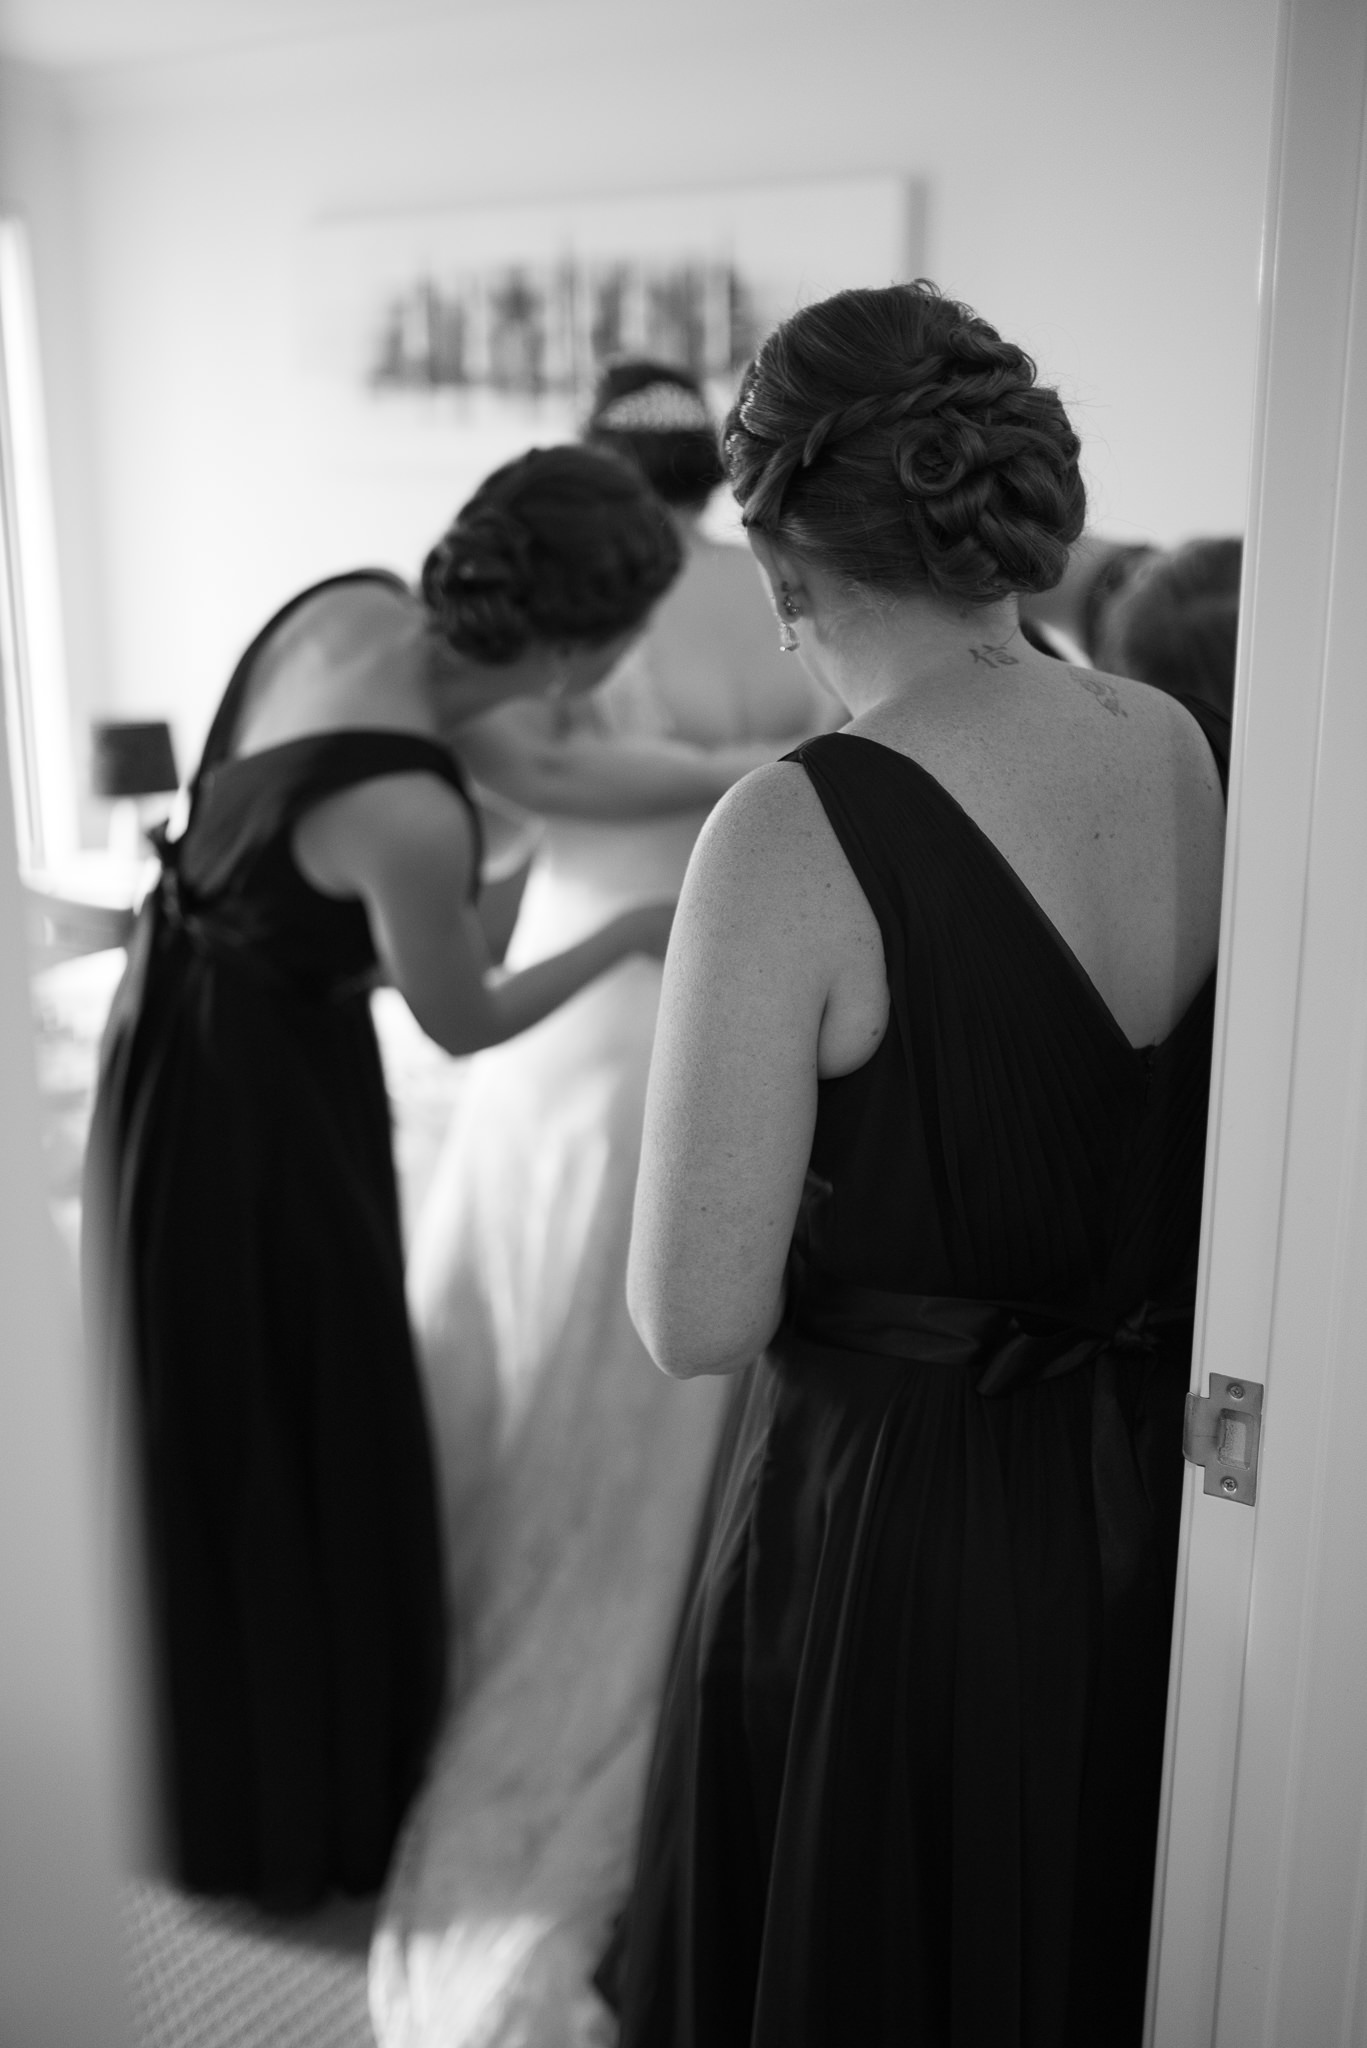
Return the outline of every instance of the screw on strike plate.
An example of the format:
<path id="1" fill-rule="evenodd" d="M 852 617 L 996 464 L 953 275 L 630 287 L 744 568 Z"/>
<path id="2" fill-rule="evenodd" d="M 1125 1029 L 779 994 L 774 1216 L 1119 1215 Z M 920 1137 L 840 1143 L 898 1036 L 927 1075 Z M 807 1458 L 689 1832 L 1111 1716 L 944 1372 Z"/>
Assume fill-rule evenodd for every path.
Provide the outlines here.
<path id="1" fill-rule="evenodd" d="M 1187 1400 L 1183 1449 L 1188 1459 L 1204 1468 L 1204 1492 L 1249 1507 L 1256 1500 L 1264 1386 L 1210 1373 L 1208 1395 L 1190 1394 Z"/>

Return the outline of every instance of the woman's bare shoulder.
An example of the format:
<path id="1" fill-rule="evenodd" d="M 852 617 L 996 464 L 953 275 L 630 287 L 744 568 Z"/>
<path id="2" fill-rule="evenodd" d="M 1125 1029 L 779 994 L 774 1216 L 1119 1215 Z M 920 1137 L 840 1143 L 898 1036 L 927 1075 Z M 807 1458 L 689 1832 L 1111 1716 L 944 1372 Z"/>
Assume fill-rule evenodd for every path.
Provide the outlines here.
<path id="1" fill-rule="evenodd" d="M 751 771 L 728 790 L 711 811 L 700 842 L 781 867 L 785 855 L 799 846 L 820 844 L 823 830 L 830 835 L 823 808 L 810 779 L 799 761 L 775 760 Z"/>
<path id="2" fill-rule="evenodd" d="M 810 931 L 868 913 L 867 906 L 810 778 L 799 762 L 777 761 L 756 769 L 735 784 L 712 810 L 696 848 L 690 876 L 697 890 L 716 897 L 718 907 L 731 916 L 745 915 L 760 924 L 781 914 L 785 925 L 790 916 Z"/>
<path id="3" fill-rule="evenodd" d="M 1157 686 L 1137 679 L 1077 664 L 1058 664 L 1073 685 L 1090 697 L 1094 706 L 1115 720 L 1150 736 L 1168 735 L 1168 744 L 1194 748 L 1196 758 L 1202 748 L 1209 752 L 1198 722 L 1178 699 Z"/>
<path id="4" fill-rule="evenodd" d="M 887 1028 L 888 996 L 882 938 L 877 919 L 837 839 L 816 791 L 800 763 L 776 762 L 753 772 L 732 790 L 711 815 L 690 866 L 676 932 L 731 1008 L 750 1006 L 763 1021 L 763 1031 L 811 1031 L 818 1072 L 825 1078 L 852 1072 L 872 1055 Z"/>

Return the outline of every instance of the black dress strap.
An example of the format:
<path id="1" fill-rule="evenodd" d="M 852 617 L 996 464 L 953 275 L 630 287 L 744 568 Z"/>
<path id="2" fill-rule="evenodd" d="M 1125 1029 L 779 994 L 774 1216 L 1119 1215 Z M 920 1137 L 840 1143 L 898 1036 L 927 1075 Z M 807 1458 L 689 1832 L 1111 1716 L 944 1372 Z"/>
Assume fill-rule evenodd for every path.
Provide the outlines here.
<path id="1" fill-rule="evenodd" d="M 267 620 L 239 658 L 220 701 L 189 787 L 188 819 L 179 837 L 171 842 L 164 828 L 149 835 L 164 868 L 176 864 L 197 823 L 201 797 L 211 782 L 230 764 L 244 773 L 257 772 L 250 764 L 269 761 L 274 801 L 264 808 L 276 830 L 281 826 L 281 810 L 287 806 L 292 819 L 336 789 L 386 774 L 423 770 L 437 774 L 452 786 L 468 812 L 475 842 L 472 894 L 476 892 L 483 858 L 483 836 L 480 815 L 459 767 L 446 746 L 428 736 L 384 728 L 348 728 L 300 737 L 249 756 L 233 756 L 231 749 L 245 695 L 261 652 L 287 620 L 319 593 L 357 583 L 372 583 L 407 594 L 410 587 L 394 571 L 365 566 L 324 578 L 296 593 Z M 276 771 L 286 763 L 297 772 L 281 778 Z M 224 863 L 211 857 L 208 865 L 219 871 Z M 259 831 L 266 820 L 260 815 L 255 822 Z"/>
<path id="2" fill-rule="evenodd" d="M 480 815 L 457 760 L 445 744 L 428 734 L 393 728 L 350 727 L 302 735 L 246 755 L 201 764 L 190 821 L 180 840 L 155 842 L 164 867 L 180 866 L 197 891 L 208 895 L 221 888 L 252 851 L 285 839 L 305 812 L 343 790 L 383 776 L 429 772 L 448 785 L 467 811 L 474 844 L 471 890 L 475 894 L 484 852 Z"/>

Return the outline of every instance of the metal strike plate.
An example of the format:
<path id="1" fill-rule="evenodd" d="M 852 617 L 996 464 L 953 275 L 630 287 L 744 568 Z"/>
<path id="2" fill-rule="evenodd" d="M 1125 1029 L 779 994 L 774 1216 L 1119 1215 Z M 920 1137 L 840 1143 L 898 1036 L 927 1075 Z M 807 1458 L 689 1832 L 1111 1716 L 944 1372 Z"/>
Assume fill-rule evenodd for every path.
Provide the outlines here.
<path id="1" fill-rule="evenodd" d="M 1204 1468 L 1204 1493 L 1250 1506 L 1256 1501 L 1258 1460 L 1264 1391 L 1262 1384 L 1210 1373 L 1208 1396 L 1191 1393 L 1187 1396 L 1183 1448 L 1187 1460 Z"/>

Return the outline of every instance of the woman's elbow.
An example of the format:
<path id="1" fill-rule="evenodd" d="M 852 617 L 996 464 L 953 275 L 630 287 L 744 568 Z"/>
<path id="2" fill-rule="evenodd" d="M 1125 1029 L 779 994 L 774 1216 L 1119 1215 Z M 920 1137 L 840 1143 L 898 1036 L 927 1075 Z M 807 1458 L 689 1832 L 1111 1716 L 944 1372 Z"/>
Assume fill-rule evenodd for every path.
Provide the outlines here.
<path id="1" fill-rule="evenodd" d="M 643 1339 L 653 1361 L 661 1371 L 675 1380 L 688 1381 L 698 1377 L 727 1375 L 738 1371 L 757 1355 L 752 1349 L 722 1355 L 712 1348 L 701 1350 L 688 1343 L 673 1345 Z"/>
<path id="2" fill-rule="evenodd" d="M 639 1283 L 628 1287 L 628 1304 L 633 1322 L 654 1363 L 668 1376 L 682 1381 L 704 1376 L 732 1374 L 750 1363 L 763 1348 L 771 1331 L 726 1325 L 689 1302 L 662 1300 Z"/>

